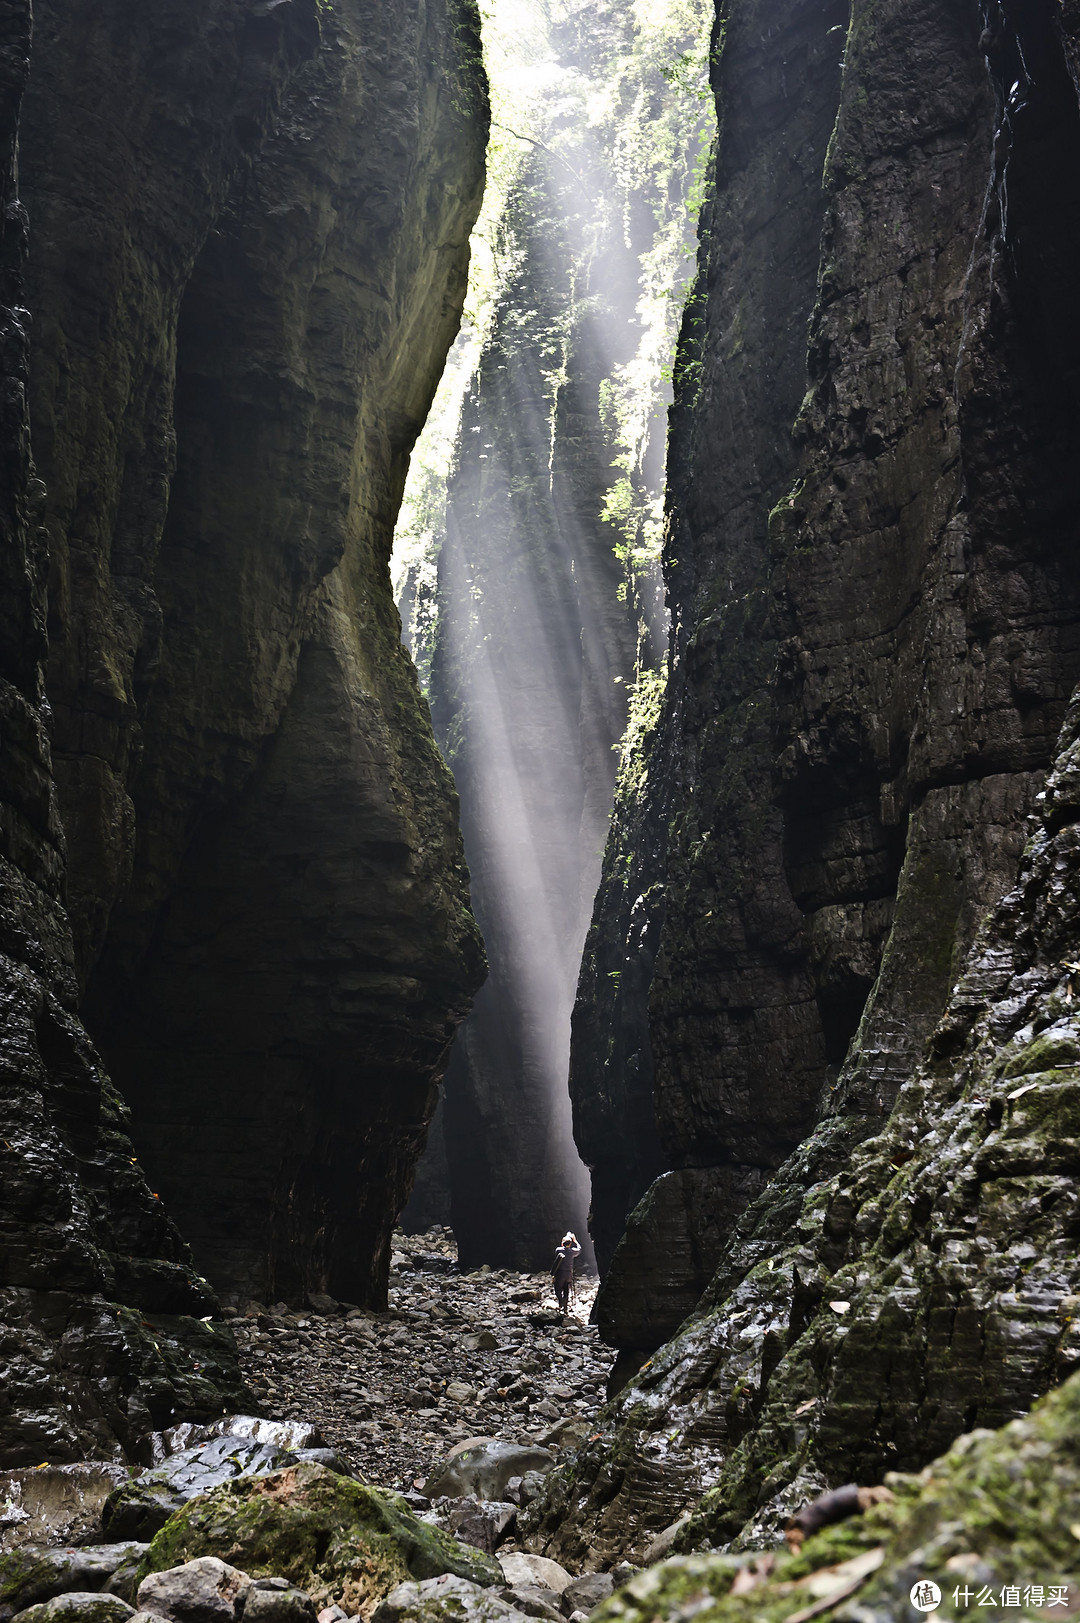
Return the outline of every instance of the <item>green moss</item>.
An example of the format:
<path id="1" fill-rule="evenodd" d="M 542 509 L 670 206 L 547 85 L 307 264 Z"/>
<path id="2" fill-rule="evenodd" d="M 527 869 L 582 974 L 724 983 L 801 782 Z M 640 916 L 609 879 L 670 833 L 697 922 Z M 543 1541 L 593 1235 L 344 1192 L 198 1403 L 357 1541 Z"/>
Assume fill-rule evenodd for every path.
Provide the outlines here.
<path id="1" fill-rule="evenodd" d="M 1052 1031 L 1036 1037 L 1012 1056 L 1003 1067 L 1002 1074 L 1006 1078 L 1050 1070 L 1056 1067 L 1080 1064 L 1080 1037 L 1075 1030 Z"/>
<path id="2" fill-rule="evenodd" d="M 312 1594 L 320 1605 L 338 1604 L 354 1615 L 407 1579 L 422 1579 L 450 1572 L 487 1586 L 501 1581 L 501 1570 L 492 1559 L 418 1520 L 399 1496 L 378 1491 L 318 1466 L 304 1464 L 265 1477 L 237 1479 L 192 1502 L 174 1514 L 154 1538 L 140 1568 L 140 1577 L 206 1555 L 215 1555 L 254 1576 L 283 1576 Z"/>
<path id="3" fill-rule="evenodd" d="M 1047 1398 L 1026 1418 L 992 1433 L 978 1431 L 960 1439 L 949 1452 L 917 1476 L 887 1477 L 895 1499 L 813 1536 L 797 1554 L 782 1549 L 771 1554 L 772 1571 L 744 1595 L 730 1595 L 736 1568 L 758 1557 L 679 1556 L 640 1575 L 592 1615 L 596 1623 L 644 1623 L 693 1615 L 697 1623 L 777 1623 L 811 1603 L 816 1591 L 807 1578 L 881 1548 L 881 1565 L 858 1584 L 858 1616 L 875 1619 L 908 1617 L 907 1595 L 914 1577 L 932 1578 L 944 1592 L 940 1618 L 970 1616 L 973 1602 L 953 1604 L 952 1591 L 969 1579 L 1000 1594 L 1003 1585 L 1067 1586 L 1075 1597 L 1080 1573 L 1080 1378 L 1079 1374 Z M 1021 1618 L 1046 1615 L 1043 1606 L 980 1610 L 980 1616 Z"/>

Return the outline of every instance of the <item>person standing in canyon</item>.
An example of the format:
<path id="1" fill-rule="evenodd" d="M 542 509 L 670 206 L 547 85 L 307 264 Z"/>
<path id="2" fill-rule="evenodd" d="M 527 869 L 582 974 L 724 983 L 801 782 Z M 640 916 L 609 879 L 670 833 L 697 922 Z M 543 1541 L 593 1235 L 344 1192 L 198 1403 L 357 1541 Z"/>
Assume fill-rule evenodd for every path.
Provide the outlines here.
<path id="1" fill-rule="evenodd" d="M 573 1282 L 575 1260 L 581 1253 L 582 1248 L 573 1232 L 567 1231 L 557 1249 L 553 1271 L 553 1281 L 560 1312 L 564 1315 L 568 1312 L 570 1294 Z"/>

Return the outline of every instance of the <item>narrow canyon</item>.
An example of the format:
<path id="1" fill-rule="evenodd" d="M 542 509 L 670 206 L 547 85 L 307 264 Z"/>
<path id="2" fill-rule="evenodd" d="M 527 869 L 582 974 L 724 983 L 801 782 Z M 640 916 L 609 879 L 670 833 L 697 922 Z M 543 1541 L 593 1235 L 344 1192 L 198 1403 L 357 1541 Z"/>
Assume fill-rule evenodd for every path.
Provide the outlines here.
<path id="1" fill-rule="evenodd" d="M 0 4 L 0 1067 L 0 1623 L 586 1623 L 859 1623 L 1080 1615 L 1080 311 L 1080 0 L 489 0 L 3 0 Z"/>

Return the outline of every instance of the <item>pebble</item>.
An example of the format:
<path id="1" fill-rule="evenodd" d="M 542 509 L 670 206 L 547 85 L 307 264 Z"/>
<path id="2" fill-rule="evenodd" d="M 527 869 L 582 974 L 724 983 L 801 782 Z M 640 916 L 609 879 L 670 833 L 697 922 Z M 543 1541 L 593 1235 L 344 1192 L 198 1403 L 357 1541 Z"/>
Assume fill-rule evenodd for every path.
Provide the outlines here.
<path id="1" fill-rule="evenodd" d="M 569 1316 L 560 1323 L 549 1275 L 487 1269 L 467 1274 L 457 1272 L 456 1246 L 449 1230 L 435 1229 L 419 1236 L 394 1235 L 388 1312 L 372 1314 L 319 1296 L 317 1312 L 297 1313 L 279 1302 L 269 1309 L 257 1303 L 232 1321 L 246 1378 L 269 1416 L 315 1424 L 327 1443 L 370 1483 L 406 1491 L 418 1488 L 455 1443 L 477 1435 L 538 1443 L 568 1419 L 588 1426 L 603 1402 L 613 1355 L 588 1323 L 597 1280 L 579 1278 Z"/>

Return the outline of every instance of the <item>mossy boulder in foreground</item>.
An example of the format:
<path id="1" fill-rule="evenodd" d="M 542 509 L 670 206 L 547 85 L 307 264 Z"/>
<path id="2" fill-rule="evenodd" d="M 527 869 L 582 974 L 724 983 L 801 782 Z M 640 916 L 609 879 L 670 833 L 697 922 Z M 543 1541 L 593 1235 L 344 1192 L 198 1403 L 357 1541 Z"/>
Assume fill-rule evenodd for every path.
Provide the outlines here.
<path id="1" fill-rule="evenodd" d="M 916 1476 L 890 1475 L 894 1500 L 813 1536 L 795 1553 L 784 1551 L 748 1556 L 699 1554 L 674 1558 L 640 1574 L 595 1612 L 589 1623 L 647 1623 L 693 1617 L 696 1623 L 785 1623 L 822 1614 L 833 1623 L 890 1623 L 919 1616 L 908 1600 L 913 1584 L 929 1579 L 942 1591 L 937 1618 L 978 1617 L 992 1620 L 1074 1615 L 1080 1598 L 1080 1374 L 1076 1374 L 1025 1417 L 995 1432 L 977 1431 L 961 1437 L 948 1452 Z M 1068 1607 L 1049 1609 L 1053 1596 L 1068 1595 Z"/>
<path id="2" fill-rule="evenodd" d="M 315 1464 L 300 1464 L 267 1476 L 236 1479 L 185 1505 L 157 1532 L 143 1560 L 141 1577 L 207 1555 L 217 1556 L 253 1577 L 282 1576 L 310 1594 L 319 1607 L 335 1603 L 351 1615 L 369 1616 L 379 1601 L 401 1582 L 452 1573 L 484 1586 L 503 1583 L 501 1570 L 494 1560 L 418 1520 L 399 1496 L 370 1488 Z"/>

